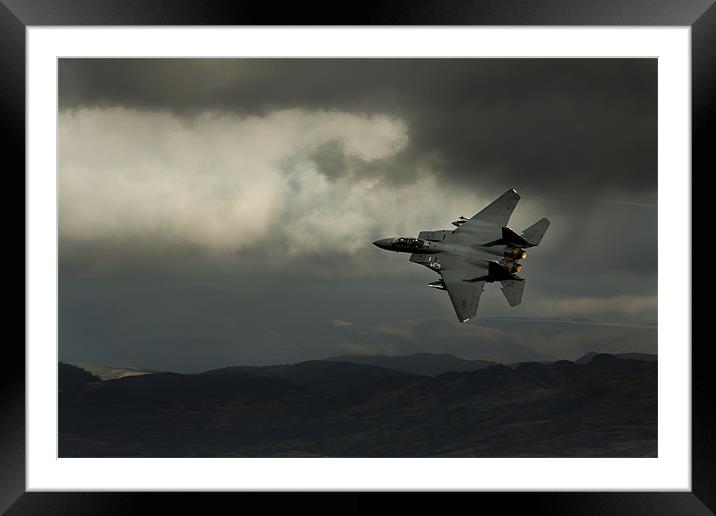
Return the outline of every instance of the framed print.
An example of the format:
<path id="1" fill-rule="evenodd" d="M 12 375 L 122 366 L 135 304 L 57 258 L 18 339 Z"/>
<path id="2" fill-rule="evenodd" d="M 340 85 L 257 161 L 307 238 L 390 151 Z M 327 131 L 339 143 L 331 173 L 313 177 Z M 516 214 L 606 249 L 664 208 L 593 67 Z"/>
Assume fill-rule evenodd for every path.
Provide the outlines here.
<path id="1" fill-rule="evenodd" d="M 640 4 L 542 6 L 451 4 L 373 5 L 350 21 L 324 11 L 320 22 L 291 10 L 276 15 L 253 4 L 129 8 L 108 2 L 81 9 L 71 1 L 52 4 L 6 2 L 2 9 L 4 120 L 9 128 L 8 149 L 26 173 L 26 343 L 16 347 L 3 404 L 3 508 L 14 514 L 72 510 L 132 512 L 153 491 L 444 491 L 498 499 L 546 512 L 571 514 L 586 510 L 707 514 L 714 507 L 708 353 L 691 340 L 691 171 L 712 164 L 705 130 L 712 118 L 714 8 L 707 2 L 692 2 L 670 13 Z"/>

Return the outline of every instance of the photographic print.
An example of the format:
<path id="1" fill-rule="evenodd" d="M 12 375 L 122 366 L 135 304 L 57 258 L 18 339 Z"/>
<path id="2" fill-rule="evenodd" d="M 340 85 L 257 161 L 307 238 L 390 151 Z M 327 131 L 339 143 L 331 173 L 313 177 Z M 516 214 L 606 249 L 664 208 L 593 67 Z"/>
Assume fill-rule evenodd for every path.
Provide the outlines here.
<path id="1" fill-rule="evenodd" d="M 467 58 L 225 58 L 117 59 L 61 58 L 58 62 L 58 291 L 59 457 L 657 457 L 657 60 L 652 58 L 567 59 Z"/>

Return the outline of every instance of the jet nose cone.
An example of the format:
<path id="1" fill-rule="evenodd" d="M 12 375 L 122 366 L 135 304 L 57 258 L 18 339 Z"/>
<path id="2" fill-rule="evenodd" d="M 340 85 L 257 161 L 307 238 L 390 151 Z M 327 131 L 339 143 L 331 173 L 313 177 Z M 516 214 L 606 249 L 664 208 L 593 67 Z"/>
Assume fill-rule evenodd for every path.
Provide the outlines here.
<path id="1" fill-rule="evenodd" d="M 380 239 L 373 242 L 373 246 L 374 245 L 382 249 L 387 249 L 392 242 L 392 239 L 388 238 L 383 238 L 385 239 Z"/>

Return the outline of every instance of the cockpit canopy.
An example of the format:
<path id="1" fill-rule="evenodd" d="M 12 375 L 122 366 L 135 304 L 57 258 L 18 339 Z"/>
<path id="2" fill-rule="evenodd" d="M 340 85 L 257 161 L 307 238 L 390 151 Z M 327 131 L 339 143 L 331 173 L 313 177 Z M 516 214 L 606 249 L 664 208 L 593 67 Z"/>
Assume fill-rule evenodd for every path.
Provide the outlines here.
<path id="1" fill-rule="evenodd" d="M 393 240 L 393 246 L 398 248 L 411 249 L 422 249 L 425 245 L 425 241 L 416 238 L 406 237 L 398 237 Z"/>

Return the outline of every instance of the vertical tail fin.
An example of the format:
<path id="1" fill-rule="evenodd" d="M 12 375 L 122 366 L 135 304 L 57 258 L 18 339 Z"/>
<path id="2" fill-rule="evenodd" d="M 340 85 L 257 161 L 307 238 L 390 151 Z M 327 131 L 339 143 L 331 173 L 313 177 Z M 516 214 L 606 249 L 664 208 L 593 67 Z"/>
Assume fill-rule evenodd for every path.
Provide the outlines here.
<path id="1" fill-rule="evenodd" d="M 525 230 L 524 231 L 521 236 L 530 246 L 538 246 L 550 225 L 550 221 L 546 218 L 543 218 Z"/>
<path id="2" fill-rule="evenodd" d="M 501 289 L 510 306 L 513 307 L 518 305 L 521 303 L 524 290 L 525 282 L 522 278 L 519 280 L 505 280 L 501 281 L 502 289 Z"/>

